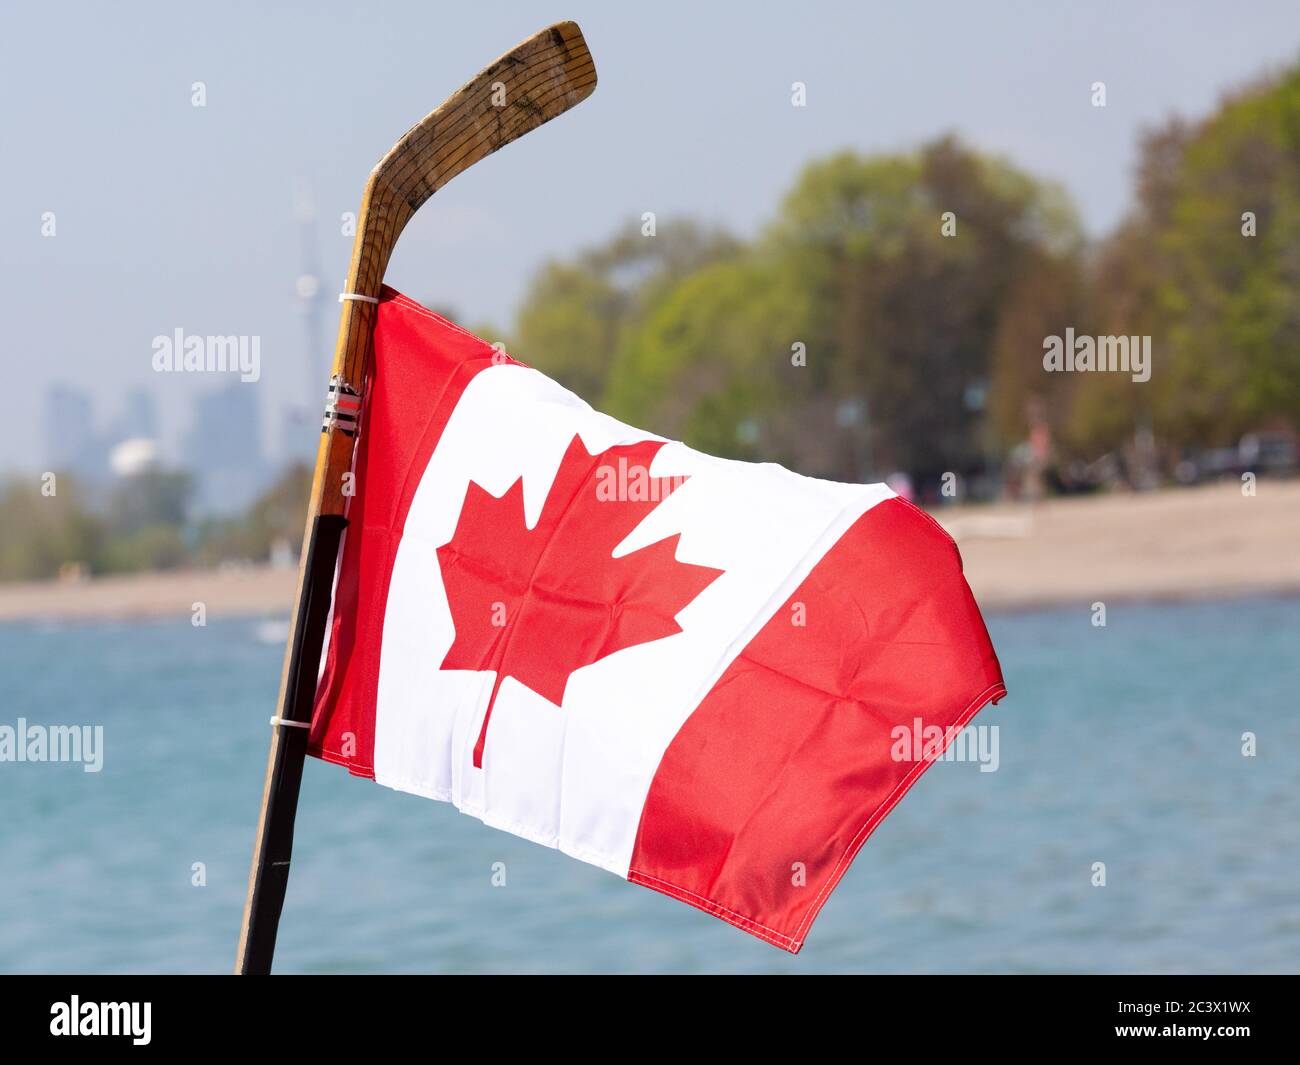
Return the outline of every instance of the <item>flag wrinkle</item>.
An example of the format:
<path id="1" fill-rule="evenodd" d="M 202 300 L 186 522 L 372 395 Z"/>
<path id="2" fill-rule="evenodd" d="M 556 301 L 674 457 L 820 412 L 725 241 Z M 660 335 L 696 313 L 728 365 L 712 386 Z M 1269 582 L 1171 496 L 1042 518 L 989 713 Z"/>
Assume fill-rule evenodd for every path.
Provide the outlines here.
<path id="1" fill-rule="evenodd" d="M 763 630 L 782 607 L 789 603 L 794 591 L 806 582 L 825 552 L 818 552 L 816 547 L 821 545 L 831 531 L 842 526 L 847 515 L 854 514 L 854 522 L 869 507 L 864 496 L 846 502 L 826 524 L 814 541 L 814 547 L 804 553 L 797 565 L 793 565 L 776 585 L 762 607 L 754 612 L 746 623 L 740 628 L 719 657 L 715 669 L 704 677 L 697 689 L 691 705 L 698 706 L 750 644 L 757 633 Z"/>
<path id="2" fill-rule="evenodd" d="M 872 832 L 926 770 L 938 759 L 920 760 L 896 786 L 887 798 L 881 802 L 863 824 L 845 849 L 797 928 L 794 937 L 802 946 L 802 940 L 827 898 Z M 989 701 L 996 702 L 1007 693 L 1005 686 L 999 682 L 991 685 L 973 699 L 967 708 L 958 718 L 951 729 L 946 729 L 938 751 L 940 756 L 959 732 Z"/>

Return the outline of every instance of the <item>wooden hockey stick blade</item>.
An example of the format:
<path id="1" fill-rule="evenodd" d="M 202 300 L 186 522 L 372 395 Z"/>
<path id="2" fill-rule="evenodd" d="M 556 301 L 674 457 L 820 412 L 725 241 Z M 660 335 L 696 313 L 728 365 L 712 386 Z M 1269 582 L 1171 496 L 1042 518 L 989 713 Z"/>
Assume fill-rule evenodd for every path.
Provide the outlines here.
<path id="1" fill-rule="evenodd" d="M 375 296 L 396 239 L 419 207 L 438 189 L 478 161 L 580 103 L 593 92 L 597 81 L 594 63 L 578 25 L 564 21 L 538 33 L 492 63 L 405 134 L 376 167 L 368 181 L 355 251 L 369 253 L 358 265 L 355 292 Z"/>
<path id="2" fill-rule="evenodd" d="M 374 168 L 364 188 L 346 291 L 370 299 L 377 299 L 396 241 L 414 213 L 436 190 L 480 160 L 578 104 L 593 92 L 597 81 L 594 63 L 578 25 L 564 21 L 537 33 L 488 66 L 421 121 L 411 128 Z M 360 390 L 367 371 L 376 308 L 371 302 L 349 301 L 342 310 L 333 374 Z M 345 501 L 338 493 L 339 478 L 349 464 L 333 454 L 326 464 L 321 512 L 342 513 Z"/>
<path id="3" fill-rule="evenodd" d="M 594 64 L 578 25 L 565 21 L 540 32 L 494 62 L 408 131 L 372 172 L 364 190 L 345 293 L 376 300 L 395 242 L 416 210 L 439 188 L 481 159 L 576 105 L 592 93 L 596 83 Z M 320 661 L 333 576 L 346 506 L 345 475 L 351 470 L 355 424 L 327 413 L 311 491 L 297 597 L 281 680 L 278 721 L 305 722 L 310 719 L 316 664 Z M 272 731 L 261 811 L 238 949 L 237 973 L 269 973 L 289 871 L 298 790 L 307 741 L 306 730 L 278 725 Z M 376 303 L 348 298 L 342 305 L 333 370 L 339 393 L 362 394 L 370 363 Z"/>

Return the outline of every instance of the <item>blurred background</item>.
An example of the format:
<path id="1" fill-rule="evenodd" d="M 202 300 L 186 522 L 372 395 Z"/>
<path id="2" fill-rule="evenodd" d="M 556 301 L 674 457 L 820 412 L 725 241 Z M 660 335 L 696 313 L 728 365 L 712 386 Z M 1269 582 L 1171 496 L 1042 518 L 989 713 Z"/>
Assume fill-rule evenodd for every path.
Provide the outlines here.
<path id="1" fill-rule="evenodd" d="M 1300 969 L 1300 736 L 1295 693 L 1300 687 L 1300 9 L 1291 3 L 817 4 L 767 11 L 741 5 L 496 4 L 480 9 L 397 2 L 370 9 L 331 3 L 6 7 L 0 262 L 11 405 L 0 473 L 0 659 L 18 682 L 7 720 L 105 724 L 104 770 L 0 764 L 0 887 L 17 915 L 0 932 L 0 970 L 225 970 L 232 958 L 314 450 L 356 209 L 367 172 L 404 130 L 496 55 L 553 20 L 579 21 L 601 76 L 593 99 L 444 188 L 404 233 L 387 282 L 506 348 L 616 417 L 711 452 L 843 481 L 886 481 L 930 510 L 956 538 L 1006 671 L 1010 698 L 978 718 L 1003 732 L 1001 767 L 937 765 L 866 848 L 796 962 L 664 900 L 439 808 L 309 765 L 280 968 L 313 970 L 1247 971 Z M 157 372 L 155 341 L 177 333 L 255 344 L 258 374 Z M 1125 372 L 1046 372 L 1045 345 L 1063 337 L 1123 337 L 1150 352 L 1147 381 Z M 503 892 L 488 883 L 496 860 L 520 871 Z M 1104 889 L 1091 881 L 1097 861 L 1120 871 Z"/>

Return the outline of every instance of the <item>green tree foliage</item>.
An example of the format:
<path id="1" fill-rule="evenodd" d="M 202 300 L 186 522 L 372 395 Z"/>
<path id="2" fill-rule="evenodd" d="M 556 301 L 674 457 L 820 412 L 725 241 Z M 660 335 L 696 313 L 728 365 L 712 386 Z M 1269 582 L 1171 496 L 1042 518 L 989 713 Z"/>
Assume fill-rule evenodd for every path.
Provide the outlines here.
<path id="1" fill-rule="evenodd" d="M 179 525 L 184 523 L 192 493 L 192 476 L 182 471 L 154 469 L 117 481 L 109 496 L 106 515 L 109 530 L 114 533 L 129 533 L 150 525 L 165 524 Z"/>
<path id="2" fill-rule="evenodd" d="M 617 352 L 627 334 L 678 280 L 709 264 L 729 258 L 738 252 L 739 244 L 721 230 L 699 226 L 689 221 L 671 221 L 660 224 L 654 237 L 643 236 L 640 227 L 628 227 L 603 244 L 585 251 L 572 262 L 553 261 L 544 265 L 531 284 L 519 312 L 511 352 L 594 403 L 602 397 Z"/>
<path id="3" fill-rule="evenodd" d="M 782 408 L 797 409 L 789 389 L 800 382 L 791 365 L 791 344 L 805 318 L 797 290 L 784 283 L 782 264 L 765 256 L 750 254 L 702 267 L 668 286 L 653 307 L 627 333 L 614 361 L 602 407 L 612 414 L 726 457 L 792 459 L 787 421 L 772 416 Z"/>
<path id="4" fill-rule="evenodd" d="M 225 560 L 266 561 L 276 544 L 286 544 L 294 552 L 300 551 L 312 480 L 312 470 L 304 464 L 298 463 L 291 466 L 254 502 L 246 513 L 237 517 L 205 524 L 199 531 L 198 560 L 207 564 Z"/>
<path id="5" fill-rule="evenodd" d="M 864 157 L 848 152 L 809 165 L 785 198 L 773 223 L 754 245 L 719 265 L 693 272 L 657 296 L 658 305 L 627 328 L 610 381 L 607 400 L 614 413 L 723 454 L 778 459 L 806 473 L 855 480 L 903 468 L 924 479 L 979 466 L 988 445 L 981 432 L 984 402 L 995 368 L 992 355 L 1007 297 L 1028 278 L 1050 269 L 1068 278 L 1081 245 L 1078 225 L 1062 191 L 945 138 L 911 155 Z M 943 235 L 943 213 L 955 216 L 956 235 Z M 806 366 L 792 363 L 796 343 L 806 351 Z"/>
<path id="6" fill-rule="evenodd" d="M 1079 332 L 1100 336 L 1154 336 L 1157 331 L 1155 312 L 1159 273 L 1148 229 L 1141 223 L 1130 219 L 1096 250 L 1085 269 L 1083 281 L 1085 309 L 1056 318 L 1058 325 L 1039 334 L 1061 333 L 1059 323 L 1074 324 Z M 1053 406 L 1053 424 L 1059 428 L 1058 441 L 1067 453 L 1087 460 L 1128 447 L 1137 427 L 1152 424 L 1155 391 L 1162 385 L 1160 369 L 1153 367 L 1153 380 L 1137 385 L 1127 374 L 1056 375 L 1057 397 L 1064 393 L 1066 402 Z M 1153 363 L 1159 358 L 1159 346 L 1153 348 Z M 1041 366 L 1041 346 L 1037 354 Z"/>
<path id="7" fill-rule="evenodd" d="M 514 353 L 583 396 L 600 395 L 608 370 L 609 361 L 617 341 L 625 311 L 623 293 L 601 274 L 581 264 L 552 262 L 545 265 L 534 280 L 518 319 Z"/>
<path id="8" fill-rule="evenodd" d="M 173 569 L 187 562 L 188 551 L 182 532 L 192 494 L 192 477 L 186 472 L 154 468 L 118 481 L 111 490 L 104 512 L 105 543 L 96 567 L 109 572 L 124 572 Z"/>
<path id="9" fill-rule="evenodd" d="M 100 559 L 99 569 L 105 572 L 135 572 L 165 570 L 181 567 L 189 560 L 189 552 L 181 526 L 156 521 L 107 538 Z"/>
<path id="10" fill-rule="evenodd" d="M 830 363 L 827 384 L 838 397 L 858 399 L 868 413 L 868 433 L 875 469 L 841 468 L 837 473 L 854 477 L 902 469 L 929 481 L 950 470 L 968 471 L 982 464 L 984 448 L 980 435 L 984 396 L 1003 384 L 992 380 L 994 340 L 1010 295 L 1028 278 L 1051 267 L 1062 274 L 1080 245 L 1079 229 L 1063 192 L 990 157 L 982 156 L 946 137 L 909 156 L 865 159 L 845 154 L 809 167 L 786 199 L 772 236 L 797 262 L 795 275 L 814 278 L 811 322 L 818 355 Z"/>
<path id="11" fill-rule="evenodd" d="M 1143 138 L 1137 205 L 1132 217 L 1104 244 L 1092 282 L 1094 302 L 1106 331 L 1153 337 L 1153 370 L 1150 384 L 1132 389 L 1127 404 L 1116 408 L 1122 389 L 1096 378 L 1082 384 L 1072 426 L 1076 439 L 1097 446 L 1114 437 L 1116 424 L 1136 406 L 1146 408 L 1159 438 L 1168 445 L 1230 444 L 1246 431 L 1273 424 L 1300 429 L 1300 66 L 1233 95 L 1211 116 L 1195 126 L 1176 120 Z M 1245 212 L 1254 214 L 1255 236 L 1245 235 Z"/>
<path id="12" fill-rule="evenodd" d="M 104 538 L 103 525 L 87 504 L 83 490 L 72 475 L 63 473 L 55 475 L 53 495 L 42 491 L 42 484 L 36 480 L 12 479 L 0 493 L 0 580 L 22 580 L 55 577 L 66 567 L 77 567 L 86 573 L 102 569 L 101 554 Z"/>

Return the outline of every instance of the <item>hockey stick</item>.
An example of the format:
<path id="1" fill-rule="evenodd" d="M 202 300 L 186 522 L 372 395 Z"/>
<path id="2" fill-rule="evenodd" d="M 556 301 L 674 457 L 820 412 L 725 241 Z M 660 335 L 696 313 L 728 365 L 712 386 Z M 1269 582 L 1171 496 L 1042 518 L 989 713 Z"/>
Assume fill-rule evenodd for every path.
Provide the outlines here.
<path id="1" fill-rule="evenodd" d="M 410 130 L 372 171 L 364 190 L 342 310 L 325 417 L 312 486 L 298 585 L 297 610 L 290 629 L 269 756 L 235 970 L 244 974 L 269 973 L 290 864 L 295 816 L 318 666 L 324 638 L 339 544 L 345 524 L 345 476 L 350 468 L 383 276 L 399 234 L 420 206 L 439 188 L 481 159 L 576 105 L 592 93 L 596 82 L 594 64 L 577 24 L 565 21 L 540 32 L 491 64 Z"/>

